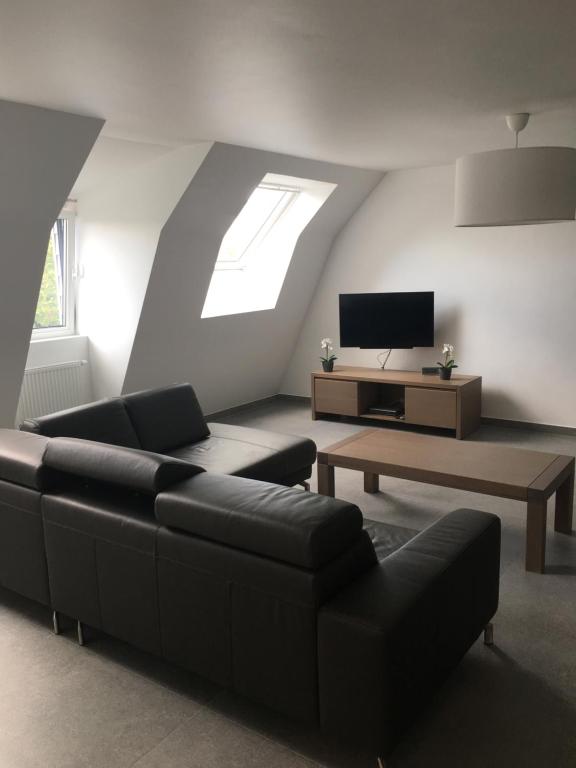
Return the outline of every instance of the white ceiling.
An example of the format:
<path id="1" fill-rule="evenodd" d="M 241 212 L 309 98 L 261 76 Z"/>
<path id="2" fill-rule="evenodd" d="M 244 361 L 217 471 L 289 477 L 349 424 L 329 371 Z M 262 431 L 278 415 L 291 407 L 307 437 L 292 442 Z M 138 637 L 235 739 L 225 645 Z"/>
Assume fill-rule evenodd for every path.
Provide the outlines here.
<path id="1" fill-rule="evenodd" d="M 535 116 L 522 138 L 525 143 L 576 144 L 576 3 L 572 0 L 49 0 L 0 0 L 0 97 L 105 117 L 105 135 L 161 143 L 186 143 L 202 140 L 217 140 L 331 161 L 381 169 L 445 163 L 468 151 L 507 146 L 510 140 L 500 116 L 511 111 L 546 112 Z"/>

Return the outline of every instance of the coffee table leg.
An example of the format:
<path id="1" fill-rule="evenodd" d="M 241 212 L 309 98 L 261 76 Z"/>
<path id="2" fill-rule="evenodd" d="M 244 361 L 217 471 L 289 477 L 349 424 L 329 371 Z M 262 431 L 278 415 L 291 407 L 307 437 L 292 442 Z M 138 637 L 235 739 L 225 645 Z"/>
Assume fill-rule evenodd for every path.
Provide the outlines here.
<path id="1" fill-rule="evenodd" d="M 547 499 L 539 499 L 537 500 L 528 501 L 527 510 L 526 546 L 525 567 L 527 571 L 539 573 L 543 573 L 545 568 L 546 530 L 547 508 Z"/>
<path id="2" fill-rule="evenodd" d="M 367 493 L 377 493 L 379 490 L 379 475 L 374 473 L 364 472 L 364 491 Z"/>
<path id="3" fill-rule="evenodd" d="M 334 466 L 318 463 L 317 467 L 318 481 L 318 493 L 324 495 L 334 497 L 335 491 Z"/>
<path id="4" fill-rule="evenodd" d="M 555 513 L 554 527 L 556 531 L 568 534 L 572 533 L 573 506 L 574 500 L 574 474 L 570 474 L 558 488 L 556 492 Z"/>

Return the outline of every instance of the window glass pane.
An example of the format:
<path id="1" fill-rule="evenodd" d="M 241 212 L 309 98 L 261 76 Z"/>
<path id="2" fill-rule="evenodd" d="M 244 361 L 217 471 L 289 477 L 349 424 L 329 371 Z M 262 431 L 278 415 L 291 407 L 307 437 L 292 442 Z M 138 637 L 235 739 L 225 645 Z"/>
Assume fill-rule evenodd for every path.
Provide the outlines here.
<path id="1" fill-rule="evenodd" d="M 288 193 L 284 190 L 259 186 L 254 191 L 246 203 L 240 214 L 233 222 L 223 239 L 217 261 L 217 269 L 220 262 L 238 262 L 249 247 L 251 243 L 273 215 L 276 209 Z"/>
<path id="2" fill-rule="evenodd" d="M 296 244 L 302 232 L 335 188 L 335 184 L 274 174 L 267 174 L 253 192 L 223 237 L 201 315 L 204 318 L 272 309 L 276 306 Z"/>
<path id="3" fill-rule="evenodd" d="M 58 219 L 51 232 L 48 244 L 46 259 L 38 303 L 34 323 L 34 329 L 56 328 L 66 326 L 65 306 L 66 247 L 67 223 L 65 219 Z"/>

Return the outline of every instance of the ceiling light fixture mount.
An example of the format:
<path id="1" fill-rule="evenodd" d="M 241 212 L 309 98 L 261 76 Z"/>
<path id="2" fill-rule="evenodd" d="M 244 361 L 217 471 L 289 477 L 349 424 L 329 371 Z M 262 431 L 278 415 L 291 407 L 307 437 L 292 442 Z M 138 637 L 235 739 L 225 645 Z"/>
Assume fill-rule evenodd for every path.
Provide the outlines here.
<path id="1" fill-rule="evenodd" d="M 509 130 L 515 134 L 515 148 L 518 148 L 518 135 L 527 125 L 530 117 L 530 113 L 514 113 L 506 116 L 506 123 Z"/>
<path id="2" fill-rule="evenodd" d="M 477 153 L 459 158 L 456 163 L 455 196 L 455 226 L 463 227 L 503 226 L 574 221 L 576 213 L 576 149 L 569 147 L 528 147 L 518 148 L 518 135 L 526 126 L 530 117 L 529 112 L 506 115 L 506 125 L 515 135 L 515 148 Z"/>

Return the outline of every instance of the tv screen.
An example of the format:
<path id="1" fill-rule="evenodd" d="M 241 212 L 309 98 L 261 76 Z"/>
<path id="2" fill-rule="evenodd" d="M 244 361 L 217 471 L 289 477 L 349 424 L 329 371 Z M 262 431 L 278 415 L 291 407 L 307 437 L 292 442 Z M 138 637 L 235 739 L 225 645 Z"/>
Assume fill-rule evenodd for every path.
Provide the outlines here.
<path id="1" fill-rule="evenodd" d="M 397 349 L 434 346 L 434 292 L 407 292 L 403 293 L 382 293 L 340 294 L 340 346 L 373 349 Z"/>

